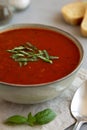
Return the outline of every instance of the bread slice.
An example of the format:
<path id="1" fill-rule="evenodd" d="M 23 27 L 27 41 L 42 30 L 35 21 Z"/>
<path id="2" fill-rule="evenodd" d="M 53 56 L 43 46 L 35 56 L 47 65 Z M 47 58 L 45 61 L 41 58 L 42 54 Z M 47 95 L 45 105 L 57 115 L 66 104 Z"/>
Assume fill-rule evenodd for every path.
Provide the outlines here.
<path id="1" fill-rule="evenodd" d="M 71 3 L 69 4 L 64 6 L 61 11 L 65 21 L 70 24 L 72 25 L 76 25 L 80 24 L 84 16 L 85 10 L 86 6 L 87 8 L 87 3 L 83 2 L 73 2 L 75 3 Z"/>
<path id="2" fill-rule="evenodd" d="M 82 19 L 81 28 L 81 32 L 83 36 L 87 37 L 87 9 L 86 9 L 83 20 Z"/>

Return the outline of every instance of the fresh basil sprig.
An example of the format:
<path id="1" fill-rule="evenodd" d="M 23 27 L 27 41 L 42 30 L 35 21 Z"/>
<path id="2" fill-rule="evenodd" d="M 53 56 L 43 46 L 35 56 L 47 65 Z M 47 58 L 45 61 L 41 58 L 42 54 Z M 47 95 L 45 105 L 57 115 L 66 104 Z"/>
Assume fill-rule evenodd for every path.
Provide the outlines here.
<path id="1" fill-rule="evenodd" d="M 29 42 L 25 43 L 25 44 L 14 48 L 10 50 L 6 50 L 12 54 L 11 57 L 13 59 L 17 62 L 18 62 L 20 66 L 25 65 L 29 64 L 28 63 L 28 62 L 32 62 L 37 61 L 40 59 L 44 61 L 52 64 L 54 59 L 58 59 L 60 57 L 54 56 L 50 56 L 47 51 L 48 50 L 40 50 L 36 47 L 30 43 Z"/>
<path id="2" fill-rule="evenodd" d="M 41 111 L 37 113 L 33 116 L 30 111 L 30 113 L 29 113 L 27 117 L 22 116 L 20 115 L 16 115 L 12 116 L 5 120 L 5 124 L 15 125 L 14 124 L 16 125 L 21 124 L 27 124 L 31 126 L 40 125 L 46 124 L 53 120 L 56 116 L 56 113 L 52 110 L 49 108 L 46 109 Z"/>

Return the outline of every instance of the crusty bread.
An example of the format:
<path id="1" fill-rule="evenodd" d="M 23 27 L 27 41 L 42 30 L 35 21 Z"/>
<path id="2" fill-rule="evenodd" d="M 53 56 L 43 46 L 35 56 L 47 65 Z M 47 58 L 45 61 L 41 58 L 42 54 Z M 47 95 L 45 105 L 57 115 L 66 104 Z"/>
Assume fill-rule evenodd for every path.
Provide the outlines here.
<path id="1" fill-rule="evenodd" d="M 62 11 L 61 11 L 65 21 L 70 24 L 72 25 L 76 25 L 80 24 L 84 16 L 85 10 L 86 6 L 87 8 L 87 3 L 83 2 L 73 2 L 75 3 L 71 3 L 67 5 L 65 5 L 62 9 Z"/>
<path id="2" fill-rule="evenodd" d="M 81 32 L 83 36 L 87 37 L 87 9 L 86 9 L 83 20 L 82 19 L 81 26 Z"/>

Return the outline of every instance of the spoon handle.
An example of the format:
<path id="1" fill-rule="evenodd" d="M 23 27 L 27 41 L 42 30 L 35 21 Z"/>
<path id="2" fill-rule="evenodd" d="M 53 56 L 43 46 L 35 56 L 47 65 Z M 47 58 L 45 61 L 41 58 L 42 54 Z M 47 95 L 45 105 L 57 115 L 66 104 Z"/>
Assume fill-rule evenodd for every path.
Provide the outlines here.
<path id="1" fill-rule="evenodd" d="M 74 130 L 80 130 L 81 126 L 85 123 L 87 123 L 87 121 L 78 121 L 80 122 L 77 121 L 73 129 Z"/>

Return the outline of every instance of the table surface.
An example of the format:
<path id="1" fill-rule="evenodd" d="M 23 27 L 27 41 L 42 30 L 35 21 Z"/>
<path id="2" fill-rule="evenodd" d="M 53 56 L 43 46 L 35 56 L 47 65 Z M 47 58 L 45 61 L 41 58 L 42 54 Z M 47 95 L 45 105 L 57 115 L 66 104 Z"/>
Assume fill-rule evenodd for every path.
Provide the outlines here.
<path id="1" fill-rule="evenodd" d="M 82 45 L 84 49 L 84 59 L 82 67 L 86 69 L 87 69 L 87 57 L 86 59 L 87 55 L 87 38 L 82 37 L 80 31 L 80 25 L 78 26 L 73 26 L 69 25 L 66 23 L 64 21 L 61 14 L 61 8 L 66 4 L 71 2 L 75 2 L 75 0 L 64 0 L 66 1 L 60 0 L 31 0 L 31 4 L 30 5 L 26 10 L 20 11 L 14 13 L 13 17 L 10 22 L 5 25 L 0 26 L 0 28 L 3 28 L 9 25 L 11 25 L 21 23 L 35 23 L 39 24 L 39 23 L 41 24 L 53 26 L 64 30 L 68 32 L 72 35 L 79 40 Z M 87 130 L 87 126 L 86 128 L 83 128 L 83 130 Z M 66 129 L 69 130 L 71 129 Z"/>

